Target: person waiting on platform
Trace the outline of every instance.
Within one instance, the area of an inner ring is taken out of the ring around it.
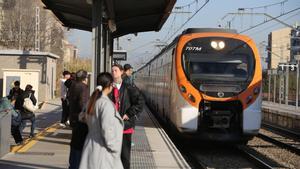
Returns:
[[[112,66],[112,75],[114,80],[113,87],[114,85],[113,91],[110,95],[111,100],[114,102],[116,108],[119,112],[121,116],[124,121],[123,140],[122,145],[121,158],[123,166],[126,169],[130,169],[130,156],[131,152],[132,134],[134,133],[134,129],[136,117],[138,114],[142,112],[144,103],[144,100],[138,89],[138,88],[135,87],[122,82],[123,67],[120,65],[116,64]]]
[[[26,125],[26,120],[29,120],[31,123],[31,128],[29,138],[34,137],[34,132],[36,124],[35,119],[35,115],[33,111],[28,109],[24,108],[24,102],[26,98],[29,98],[34,106],[36,106],[37,101],[35,95],[34,96],[35,91],[31,89],[33,88],[30,84],[26,85],[25,90],[19,97],[17,97],[15,105],[15,109],[19,110],[21,112],[22,120],[21,126],[20,128],[21,132],[22,132]]]
[[[114,106],[114,103],[107,97],[111,92],[113,88],[112,86],[113,80],[111,73],[100,73],[97,78],[97,85],[96,89],[93,93],[88,103],[87,110],[81,116],[88,125],[89,132],[86,138],[82,154],[80,165],[80,169],[123,169],[122,163],[120,157],[122,144],[123,130],[123,121],[120,115]]]
[[[64,71],[63,73],[63,77],[60,81],[61,93],[62,109],[62,112],[61,121],[60,125],[64,127],[68,120],[69,112],[68,107],[68,103],[66,99],[67,95],[67,90],[68,90],[66,86],[65,87],[65,83],[70,77],[70,72],[68,71]]]
[[[6,97],[11,101],[12,105],[14,105],[17,98],[19,96],[25,91],[21,89],[20,86],[20,81],[15,81],[14,83],[14,87],[10,90],[9,95]]]
[[[128,84],[133,85],[133,79],[132,75],[133,71],[133,67],[129,64],[125,64],[123,68],[124,70],[124,72],[122,76],[123,82]]]
[[[82,151],[86,136],[88,132],[88,126],[84,123],[80,122],[78,118],[79,117],[79,113],[83,111],[88,101],[89,95],[88,84],[87,86],[88,80],[88,75],[86,71],[84,70],[80,70],[76,72],[76,81],[72,82],[72,84],[69,90],[69,95],[68,97],[70,113],[69,116],[70,121],[70,125],[72,128],[72,135],[70,145],[69,165],[69,169],[78,169],[79,167]]]

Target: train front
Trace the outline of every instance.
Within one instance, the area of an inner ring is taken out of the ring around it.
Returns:
[[[177,72],[177,83],[181,94],[190,105],[198,110],[198,114],[193,115],[193,111],[187,111],[184,113],[192,113],[189,116],[197,117],[196,123],[193,119],[194,125],[190,128],[181,127],[181,131],[187,133],[196,133],[203,138],[211,140],[247,140],[257,134],[261,124],[261,87],[262,75],[260,59],[257,49],[253,41],[249,37],[233,33],[223,32],[201,32],[182,35],[179,41],[177,48],[176,64]]]

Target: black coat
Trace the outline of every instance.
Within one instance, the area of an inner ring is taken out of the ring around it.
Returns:
[[[68,100],[69,98],[70,121],[72,129],[71,147],[72,147],[78,150],[82,150],[86,136],[88,132],[88,126],[84,123],[79,122],[78,120],[78,116],[79,114],[85,107],[89,97],[89,93],[88,86],[81,82],[75,81],[73,81],[71,86],[69,90],[69,95]]]
[[[129,117],[129,120],[124,121],[124,130],[126,130],[135,126],[135,122],[137,115],[141,113],[143,110],[144,103],[144,99],[138,88],[127,83],[122,83],[122,84],[119,91],[120,95],[120,110],[119,112],[122,118],[125,114]],[[115,103],[115,99],[112,92],[109,96],[114,103]]]
[[[25,91],[20,88],[18,88],[18,89],[14,87],[14,88],[11,89],[8,96],[7,97],[8,99],[12,101],[12,100],[16,100],[18,96],[23,95],[21,94]]]

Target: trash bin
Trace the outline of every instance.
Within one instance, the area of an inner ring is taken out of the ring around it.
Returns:
[[[11,113],[12,107],[10,104],[9,100],[5,97],[0,99],[0,158],[4,156],[5,154],[9,153],[10,149],[10,145],[11,129]]]

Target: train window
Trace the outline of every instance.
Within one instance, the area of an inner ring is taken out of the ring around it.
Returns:
[[[237,82],[242,83],[250,83],[251,78],[254,72],[254,60],[255,62],[254,54],[252,50],[247,43],[237,39],[226,38],[220,37],[210,37],[204,38],[194,39],[190,41],[185,45],[182,57],[183,68],[188,79],[192,82],[195,87],[199,88],[199,84],[208,83],[233,83]],[[222,40],[227,45],[223,48],[218,50],[211,45],[211,42],[215,39]]]

